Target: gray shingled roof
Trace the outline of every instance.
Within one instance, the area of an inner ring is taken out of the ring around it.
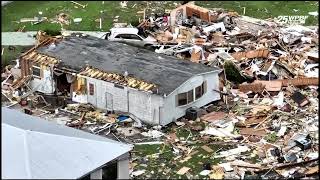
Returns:
[[[65,67],[79,71],[87,64],[105,71],[122,74],[126,71],[133,76],[151,83],[155,83],[158,87],[158,94],[169,94],[190,78],[199,74],[217,71],[218,68],[195,63],[156,53],[143,49],[116,42],[112,42],[90,36],[82,37],[78,37],[74,36],[65,37],[65,39],[58,43],[55,48],[41,47],[37,51],[57,58],[61,60],[60,66]]]
[[[132,149],[132,145],[128,145],[102,137],[98,136],[52,122],[36,117],[28,115],[18,111],[2,107],[2,167],[2,178],[7,179],[66,179],[75,179],[87,174],[108,162],[126,153]]]

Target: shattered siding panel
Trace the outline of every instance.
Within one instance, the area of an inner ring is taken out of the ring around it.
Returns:
[[[55,82],[52,77],[52,72],[50,68],[48,66],[47,68],[43,70],[43,78],[39,79],[37,78],[33,78],[33,80],[31,82],[31,87],[32,89],[37,87],[37,91],[48,94],[53,94],[55,91]],[[42,84],[39,86],[37,85]]]

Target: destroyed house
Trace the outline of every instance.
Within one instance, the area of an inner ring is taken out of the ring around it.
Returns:
[[[59,92],[69,92],[73,102],[89,103],[98,108],[110,111],[118,111],[127,113],[136,119],[149,124],[165,125],[185,115],[186,109],[192,107],[201,107],[213,101],[220,99],[220,95],[216,91],[219,85],[218,74],[221,71],[217,68],[194,63],[159,54],[143,49],[116,42],[112,42],[85,35],[74,34],[61,38],[50,38],[41,42],[41,43],[21,56],[20,62],[21,66],[22,77],[32,77],[31,83],[31,87],[40,92],[47,94],[55,94]]]

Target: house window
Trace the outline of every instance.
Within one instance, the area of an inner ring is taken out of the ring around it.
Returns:
[[[202,91],[203,93],[202,89],[202,85],[200,86],[199,86],[195,89],[195,93],[196,99],[199,99],[202,95],[203,94]]]
[[[188,104],[194,101],[194,91],[193,89],[187,92],[178,94],[177,96],[178,100],[178,104],[176,105],[180,106]]]
[[[178,94],[178,106],[186,105],[187,103],[187,93],[182,93]]]
[[[194,90],[193,89],[189,91],[188,90],[188,95],[187,102],[188,104],[194,101],[194,94],[193,96],[194,92],[193,94]]]
[[[32,73],[34,77],[36,77],[41,78],[41,71],[40,67],[36,66],[32,66]]]
[[[94,95],[94,84],[90,83],[89,84],[89,93],[90,95]]]
[[[188,104],[192,102],[197,99],[198,99],[204,95],[202,94],[205,94],[207,90],[207,83],[205,80],[200,86],[196,87],[196,88],[184,93],[181,93],[176,96],[177,100],[177,106],[180,106]],[[195,93],[195,98],[194,96]]]
[[[205,80],[201,85],[195,88],[195,95],[196,97],[194,98],[198,99],[203,96],[204,93],[205,95],[206,91],[207,85]]]
[[[207,81],[204,81],[202,85],[203,93],[204,95],[207,91]]]

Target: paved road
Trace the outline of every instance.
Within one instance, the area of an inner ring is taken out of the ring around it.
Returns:
[[[32,36],[35,36],[37,32],[38,31],[30,31],[28,32],[2,32],[1,35],[1,45],[5,46],[12,45],[17,45],[24,46],[35,45],[36,41],[36,39]],[[77,32],[87,34],[96,37],[101,38],[105,33],[106,32],[87,31],[66,31],[70,33]]]

